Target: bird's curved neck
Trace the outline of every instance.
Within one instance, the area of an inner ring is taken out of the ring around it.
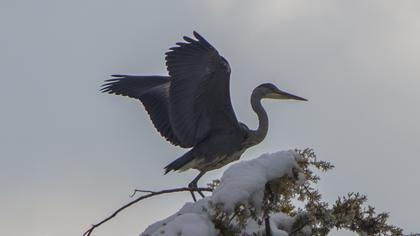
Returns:
[[[256,130],[252,130],[251,133],[252,138],[251,139],[256,142],[255,144],[259,143],[266,137],[268,130],[268,117],[266,112],[261,103],[262,97],[263,96],[259,93],[254,91],[251,96],[251,105],[253,109],[256,113],[258,117],[259,123],[258,127]]]

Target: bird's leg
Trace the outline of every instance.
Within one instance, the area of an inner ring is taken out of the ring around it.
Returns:
[[[192,197],[194,202],[196,202],[197,201],[195,195],[194,196],[194,191],[190,191]]]
[[[204,199],[205,195],[202,192],[198,190],[198,185],[197,187],[198,180],[206,173],[203,171],[201,172],[195,177],[191,183],[189,183],[188,187],[193,189],[197,190],[197,191]],[[196,200],[195,196],[192,190],[191,192],[192,196],[194,200],[195,202]]]

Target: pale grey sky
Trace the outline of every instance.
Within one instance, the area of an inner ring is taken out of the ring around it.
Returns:
[[[264,103],[270,118],[269,134],[263,143],[245,153],[243,159],[252,158],[264,152],[286,149],[312,147],[321,159],[333,162],[337,168],[322,177],[320,187],[326,200],[334,201],[336,197],[352,191],[367,194],[371,203],[380,211],[391,212],[390,222],[412,232],[419,232],[419,179],[420,113],[419,109],[420,95],[420,1],[309,1],[209,1],[143,1],[133,0],[47,1],[1,0],[0,5],[0,65],[2,90],[0,94],[1,119],[0,126],[0,234],[11,236],[29,235],[33,236],[78,235],[129,200],[128,196],[134,188],[159,189],[186,185],[197,172],[192,171],[164,176],[163,167],[186,151],[170,145],[156,132],[140,104],[134,100],[98,93],[99,85],[113,73],[148,74],[165,74],[164,52],[195,29],[209,40],[228,60],[232,68],[231,91],[234,108],[239,119],[253,128],[258,124],[249,104],[249,95],[253,88],[263,82],[274,82],[278,87],[309,99],[308,103],[269,101]],[[154,198],[133,207],[97,230],[94,235],[138,235],[147,225],[172,213],[191,197],[188,193]],[[221,176],[222,169],[203,176],[201,184]]]

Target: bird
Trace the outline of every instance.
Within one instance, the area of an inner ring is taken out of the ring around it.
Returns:
[[[165,174],[171,171],[185,171],[189,169],[196,169],[200,173],[189,183],[188,188],[198,190],[197,182],[206,172],[220,168],[234,161],[238,160],[247,149],[262,142],[267,135],[269,122],[267,114],[261,103],[262,99],[287,99],[307,101],[306,99],[281,90],[271,83],[264,83],[256,87],[252,92],[250,99],[251,106],[258,118],[258,126],[255,131],[237,119],[231,103],[230,94],[230,79],[231,69],[227,60],[203,37],[197,32],[193,31],[194,38],[185,36],[182,42],[178,42],[165,53],[165,57],[168,76],[153,75],[147,76],[116,74],[102,84],[101,91],[105,93],[127,96],[141,101],[157,131],[172,144],[184,148],[191,148],[187,152],[164,167]],[[195,202],[196,199],[192,190],[191,192]],[[202,191],[197,192],[204,198]]]

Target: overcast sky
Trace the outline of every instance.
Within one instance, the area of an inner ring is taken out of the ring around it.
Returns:
[[[249,104],[249,97],[253,88],[262,82],[272,82],[282,89],[309,99],[307,103],[287,101],[264,101],[270,120],[270,131],[264,142],[246,152],[242,158],[249,159],[262,153],[286,149],[312,147],[321,159],[331,161],[337,168],[322,176],[320,187],[325,199],[331,201],[348,192],[360,192],[368,195],[369,201],[378,211],[391,212],[390,222],[410,232],[419,232],[420,126],[420,1],[295,1],[213,1],[167,1],[111,0],[38,1],[0,0],[0,70],[1,76],[0,115],[0,234],[11,236],[29,235],[34,236],[79,235],[92,224],[96,223],[130,200],[128,196],[135,188],[156,190],[184,186],[196,175],[195,171],[163,175],[163,167],[186,151],[172,146],[159,136],[139,102],[131,99],[99,93],[99,85],[113,73],[144,74],[165,74],[164,52],[195,29],[209,40],[230,63],[232,69],[231,80],[232,103],[239,119],[254,129],[258,124]],[[97,230],[93,235],[138,235],[146,226],[171,214],[191,199],[187,192],[146,201],[131,208]],[[221,176],[222,169],[208,173],[200,180],[201,185]]]

